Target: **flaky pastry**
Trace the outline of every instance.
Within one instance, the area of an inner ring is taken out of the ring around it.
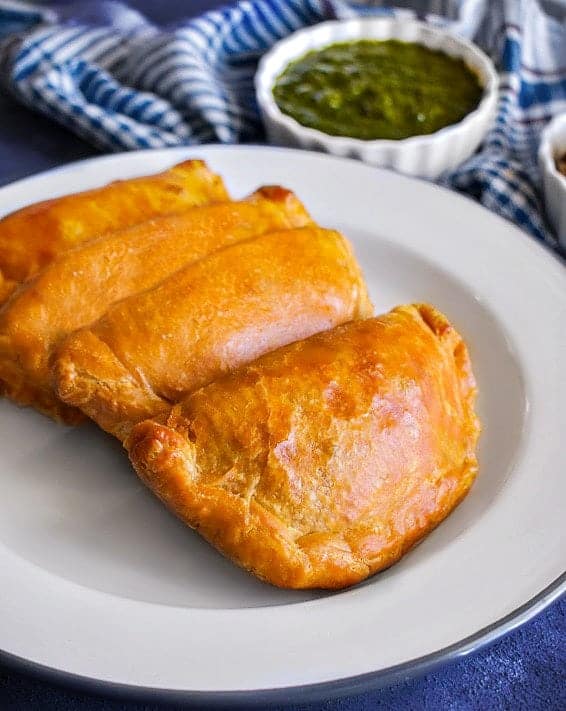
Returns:
[[[274,585],[290,588],[339,588],[352,585],[395,562],[447,516],[469,490],[478,469],[475,451],[479,426],[474,410],[476,388],[465,343],[446,318],[429,305],[400,306],[382,317],[349,323],[277,350],[199,390],[157,418],[136,425],[126,441],[132,463],[143,481],[174,513],[237,564]]]
[[[78,407],[104,429],[123,439],[132,425],[164,409],[191,391],[275,348],[353,319],[367,317],[372,311],[363,277],[348,242],[340,233],[313,226],[271,233],[232,245],[178,271],[153,289],[123,300],[112,306],[102,318],[88,328],[79,330],[63,341],[54,358],[53,372],[58,395],[66,404]]]
[[[74,330],[88,325],[103,315],[112,303],[153,287],[177,270],[226,246],[270,231],[313,224],[303,205],[289,190],[276,186],[267,186],[258,190],[246,200],[239,202],[225,202],[187,210],[180,214],[157,217],[126,229],[110,233],[62,254],[18,290],[0,311],[0,390],[17,403],[31,406],[52,417],[70,424],[78,422],[84,417],[80,411],[61,402],[53,390],[49,359],[55,346]]]
[[[0,304],[4,302],[18,285],[30,277],[64,251],[110,231],[126,227],[159,215],[179,212],[190,207],[230,199],[221,178],[209,170],[202,160],[187,160],[162,173],[128,180],[117,181],[103,187],[30,205],[0,219]]]

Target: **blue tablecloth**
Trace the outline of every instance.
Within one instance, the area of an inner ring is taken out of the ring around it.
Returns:
[[[566,599],[562,599],[523,627],[487,648],[457,663],[439,669],[421,678],[411,679],[372,693],[315,705],[286,707],[295,711],[364,711],[384,709],[451,709],[466,711],[508,709],[513,711],[566,710]],[[49,120],[26,110],[6,96],[0,96],[0,185],[66,162],[95,154],[94,149]],[[0,711],[35,709],[65,711],[78,708],[106,711],[141,709],[149,711],[163,707],[153,703],[130,702],[105,696],[88,696],[76,690],[59,687],[45,681],[23,675],[0,664]],[[157,22],[173,20],[179,12],[195,14],[221,3],[213,0],[193,0],[182,9],[174,0],[131,0],[130,4],[136,6]]]

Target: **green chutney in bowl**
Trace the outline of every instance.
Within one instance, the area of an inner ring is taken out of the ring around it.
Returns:
[[[362,40],[335,43],[311,52],[289,63],[277,78],[273,87],[273,97],[279,109],[305,127],[316,129],[327,134],[364,140],[387,139],[400,140],[414,136],[430,134],[460,121],[478,106],[483,95],[483,89],[477,76],[463,60],[420,44],[393,39],[387,40]]]

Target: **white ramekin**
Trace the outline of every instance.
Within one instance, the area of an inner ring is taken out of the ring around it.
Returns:
[[[542,177],[547,214],[556,232],[560,245],[566,250],[566,177],[559,172],[556,166],[555,159],[566,152],[566,113],[563,113],[552,120],[542,133],[538,156],[540,169]]]
[[[497,101],[498,76],[491,60],[475,45],[442,29],[435,28],[414,20],[403,18],[380,17],[325,22],[296,32],[276,44],[260,61],[255,80],[257,100],[270,143],[324,151],[335,155],[358,158],[370,164],[394,169],[407,174],[428,178],[436,178],[446,170],[454,168],[473,154],[481,142],[494,119]],[[450,56],[461,57],[470,68],[476,72],[484,89],[484,94],[477,108],[458,123],[442,129],[432,134],[416,136],[400,140],[363,140],[331,135],[301,125],[294,119],[280,111],[273,97],[272,88],[277,78],[289,63],[311,50],[321,48],[335,42],[357,39],[396,39],[419,44],[446,52]]]

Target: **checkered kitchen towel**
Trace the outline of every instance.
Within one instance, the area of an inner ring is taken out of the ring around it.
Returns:
[[[155,27],[137,12],[117,2],[92,0],[77,2],[52,11],[26,11],[0,0],[0,80],[21,102],[49,116],[102,149],[116,151],[215,142],[261,141],[262,134],[254,96],[253,77],[258,59],[276,41],[299,28],[325,19],[371,13],[409,11],[387,9],[378,1],[363,5],[341,0],[246,0],[171,27]],[[408,3],[420,17],[434,24],[447,26],[478,43],[497,63],[502,79],[497,120],[480,151],[455,171],[441,177],[441,183],[470,196],[519,225],[538,238],[556,244],[543,218],[536,162],[538,136],[547,119],[566,109],[566,24],[544,13],[536,0],[414,0]]]

